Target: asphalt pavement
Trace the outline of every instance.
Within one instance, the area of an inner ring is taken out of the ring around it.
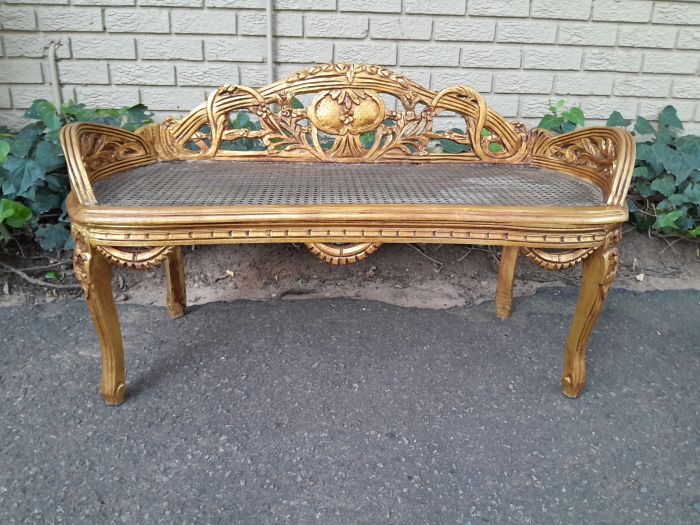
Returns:
[[[410,523],[617,523],[700,524],[700,292],[688,291],[634,293],[613,289],[591,340],[588,387],[578,401],[563,397],[559,387],[563,345],[575,302],[576,289],[548,289],[517,301],[511,321],[497,320],[492,303],[451,310],[408,309],[375,302],[341,299],[214,303],[192,308],[184,318],[169,320],[164,308],[120,305],[129,389],[123,406],[105,407],[98,394],[99,356],[97,341],[83,301],[62,301],[39,307],[0,308],[0,523],[171,523]]]

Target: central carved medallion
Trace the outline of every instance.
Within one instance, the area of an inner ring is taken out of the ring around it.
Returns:
[[[385,106],[380,97],[374,91],[357,89],[337,89],[322,93],[314,99],[308,110],[308,118],[319,130],[334,135],[344,135],[348,133],[355,135],[374,130],[383,122],[385,115]]]

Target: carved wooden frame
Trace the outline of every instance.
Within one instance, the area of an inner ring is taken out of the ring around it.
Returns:
[[[62,128],[61,137],[73,190],[67,201],[76,239],[75,272],[83,286],[103,348],[103,394],[108,403],[121,403],[124,393],[121,335],[107,280],[111,264],[140,269],[165,263],[168,285],[168,309],[174,317],[183,313],[185,300],[181,245],[304,242],[315,255],[332,264],[347,264],[364,259],[381,244],[410,242],[499,245],[505,247],[496,296],[497,314],[504,319],[510,315],[513,283],[519,251],[543,268],[554,270],[584,263],[583,285],[566,350],[562,382],[565,395],[578,396],[585,382],[585,345],[615,272],[620,226],[627,218],[625,200],[634,162],[634,143],[627,131],[611,128],[589,128],[558,136],[510,123],[487,107],[480,94],[467,86],[454,86],[435,94],[400,75],[375,65],[328,64],[309,68],[259,90],[241,86],[222,86],[184,119],[146,126],[133,133],[95,124],[77,123]],[[605,205],[587,208],[558,208],[530,206],[388,205],[224,206],[128,208],[99,206],[92,189],[95,181],[119,172],[157,162],[199,159],[278,160],[288,162],[486,162],[494,164],[523,164],[552,169],[585,181],[600,189]],[[434,131],[434,118],[444,111],[454,112],[465,119],[465,133]],[[260,129],[232,129],[229,124],[233,112],[247,111],[260,121]],[[468,147],[465,153],[428,153],[431,140],[450,140]],[[235,151],[225,146],[243,138],[261,141],[262,151]],[[316,95],[308,107],[299,107],[296,96]],[[386,97],[395,97],[397,108],[387,107]]]

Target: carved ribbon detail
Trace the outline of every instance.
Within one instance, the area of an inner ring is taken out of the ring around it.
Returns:
[[[442,155],[448,158],[495,162],[519,162],[526,157],[529,135],[524,126],[510,124],[488,109],[479,93],[467,86],[455,86],[435,94],[386,69],[369,65],[345,64],[325,64],[295,73],[284,81],[259,90],[241,86],[223,86],[212,93],[206,103],[181,122],[169,122],[167,131],[144,130],[156,143],[155,147],[162,159],[245,156],[250,157],[293,157],[308,160],[358,162],[405,159],[429,156],[431,144],[445,139],[468,147],[466,152]],[[465,132],[433,130],[435,117],[446,111],[455,113],[465,119]],[[231,127],[232,115],[241,111],[254,115],[258,121],[250,130]],[[233,142],[244,139],[258,140],[262,151],[236,151]],[[306,107],[300,105],[297,94],[314,93],[316,98]],[[385,101],[392,97],[397,103],[397,109],[388,108]]]

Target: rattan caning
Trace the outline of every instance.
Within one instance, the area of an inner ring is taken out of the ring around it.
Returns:
[[[165,162],[137,168],[97,181],[94,188],[98,205],[121,207],[183,206],[302,205],[349,204],[381,205],[386,204],[430,204],[524,206],[535,204],[546,207],[586,207],[603,205],[602,193],[592,185],[568,175],[549,170],[520,165],[454,164],[358,164],[204,161]]]

